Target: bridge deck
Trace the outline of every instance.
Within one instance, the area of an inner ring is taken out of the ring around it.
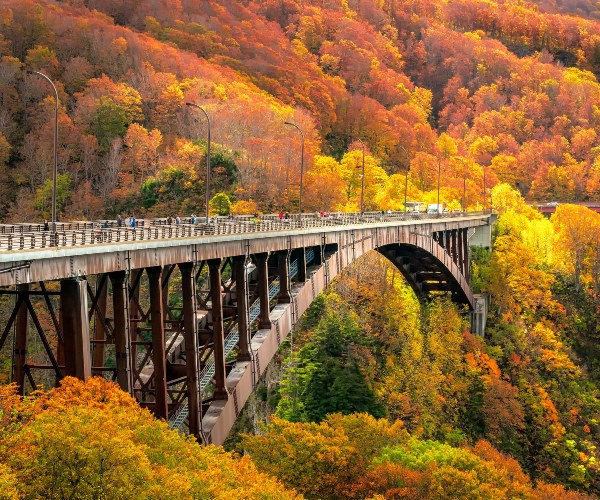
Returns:
[[[398,212],[382,215],[346,214],[332,218],[307,216],[300,219],[281,220],[270,218],[252,222],[247,220],[198,225],[150,225],[138,229],[120,228],[101,231],[92,229],[59,231],[55,241],[51,241],[52,233],[42,231],[20,234],[0,234],[0,286],[3,286],[140,268],[171,263],[187,262],[337,242],[339,233],[346,233],[349,238],[392,238],[389,234],[395,230],[413,233],[446,230],[486,225],[489,215],[480,212],[464,214],[444,214],[428,217],[423,214],[417,217]]]

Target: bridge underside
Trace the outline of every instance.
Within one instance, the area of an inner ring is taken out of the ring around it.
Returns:
[[[14,328],[12,377],[22,394],[43,384],[48,387],[67,375],[85,378],[94,375],[110,377],[158,417],[168,420],[171,426],[195,435],[200,441],[221,444],[277,349],[313,300],[346,266],[370,250],[377,250],[395,264],[418,295],[449,293],[456,302],[472,306],[474,301],[468,284],[468,229],[482,224],[480,220],[467,228],[456,225],[421,226],[418,233],[410,226],[340,231],[328,234],[277,237],[276,244],[269,245],[267,240],[238,241],[217,250],[221,255],[206,259],[191,247],[161,254],[159,248],[146,255],[128,258],[113,256],[110,262],[114,269],[85,274],[78,271],[63,280],[38,279],[0,290],[0,294],[14,296],[14,307],[0,338],[1,349]],[[44,276],[46,272],[55,273],[66,263],[30,266],[20,276]],[[68,261],[71,270],[98,269],[99,265],[82,254]],[[34,353],[31,341],[37,335],[44,349]],[[136,260],[144,265],[131,266]],[[229,247],[230,255],[222,255]]]
[[[432,254],[418,247],[409,245],[390,245],[376,249],[396,266],[418,297],[440,294],[450,294],[454,302],[472,307],[472,295],[469,289],[465,289],[450,270]]]

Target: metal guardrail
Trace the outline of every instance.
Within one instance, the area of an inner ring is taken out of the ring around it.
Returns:
[[[137,228],[119,227],[115,221],[104,221],[105,228],[99,222],[83,222],[57,223],[57,233],[43,230],[43,224],[0,224],[0,251],[10,251],[103,244],[166,239],[283,231],[373,223],[454,218],[466,215],[483,215],[485,212],[451,212],[440,214],[431,214],[404,212],[369,212],[363,213],[335,213],[328,216],[321,216],[317,214],[305,214],[300,218],[297,214],[288,219],[281,219],[276,215],[262,215],[257,218],[242,216],[231,218],[217,218],[213,222],[196,224],[181,223],[168,225],[165,219],[139,220]]]

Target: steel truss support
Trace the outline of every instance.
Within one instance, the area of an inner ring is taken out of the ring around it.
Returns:
[[[236,285],[237,319],[238,329],[238,348],[237,361],[242,362],[251,360],[249,348],[250,338],[250,333],[248,307],[248,289],[246,263],[246,256],[236,256],[234,259],[234,270]]]
[[[133,394],[133,382],[131,360],[131,339],[129,309],[129,287],[125,271],[117,271],[109,275],[112,286],[114,325],[114,336],[116,365],[116,380],[123,391]]]
[[[99,341],[92,344],[92,367],[103,367],[105,360],[105,341],[107,340],[106,329],[107,328],[106,317],[108,290],[106,275],[102,275],[102,277],[98,280],[98,284],[95,297],[94,297],[90,313],[94,316],[94,340]],[[92,370],[94,375],[101,375],[101,372]]]
[[[470,269],[469,251],[468,236],[468,229],[465,228],[460,230],[463,234],[462,238],[463,248],[463,274],[465,278],[469,279]]]
[[[162,271],[161,267],[149,267],[146,270],[149,280],[150,304],[150,311],[152,335],[152,354],[155,402],[153,406],[153,411],[157,417],[168,419],[168,403],[167,388],[166,365],[166,351],[165,340],[162,289],[161,277]]]
[[[293,253],[296,258],[298,272],[296,278],[298,282],[302,283],[306,282],[306,273],[307,275],[306,266],[306,252],[304,247],[296,249]]]
[[[221,259],[212,259],[208,260],[210,281],[210,294],[212,306],[212,322],[213,352],[215,367],[215,389],[213,397],[216,400],[223,400],[228,398],[228,394],[226,388],[226,371],[224,350],[223,300],[221,286]]]
[[[457,249],[458,253],[457,258],[457,264],[464,277],[464,255],[463,257],[464,250],[463,237],[463,233],[462,229],[457,229]]]
[[[194,264],[190,262],[178,264],[182,279],[183,316],[186,366],[186,381],[189,413],[188,414],[188,425],[190,434],[194,435],[201,442],[202,438],[200,424],[201,416],[201,402],[200,398],[197,331],[196,314],[196,301]]]
[[[313,247],[314,255],[313,265],[318,266],[322,264],[324,260],[323,255],[323,253],[324,247],[320,245],[318,246]]]
[[[254,259],[258,270],[258,291],[260,306],[259,322],[258,327],[261,329],[271,329],[270,308],[268,273],[268,253],[259,253],[254,255]]]
[[[27,294],[30,288],[29,284],[17,285],[17,296],[16,311],[17,309],[15,333],[13,372],[12,381],[17,384],[17,390],[19,395],[24,395],[24,388],[26,373],[28,330],[28,323]]]
[[[90,336],[87,301],[87,281],[80,279],[65,279],[61,282],[61,313],[64,348],[65,375],[76,377],[83,380],[91,376]]]
[[[290,284],[290,272],[289,251],[283,251],[277,254],[277,263],[280,287],[280,291],[278,297],[278,303],[291,303]]]
[[[457,247],[457,230],[451,230],[450,233],[450,254],[452,259],[455,264],[459,265]]]

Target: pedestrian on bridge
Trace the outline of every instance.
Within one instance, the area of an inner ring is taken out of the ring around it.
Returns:
[[[190,220],[192,225],[195,225],[196,221],[196,217],[195,214],[192,214]]]
[[[117,220],[117,224],[118,228],[124,227],[123,226],[124,222],[119,213]]]
[[[181,220],[179,216],[177,215],[175,220],[175,224],[178,225],[182,224],[181,223]]]
[[[48,231],[50,230],[48,221],[47,218],[44,222],[44,226],[43,229],[44,231]]]

